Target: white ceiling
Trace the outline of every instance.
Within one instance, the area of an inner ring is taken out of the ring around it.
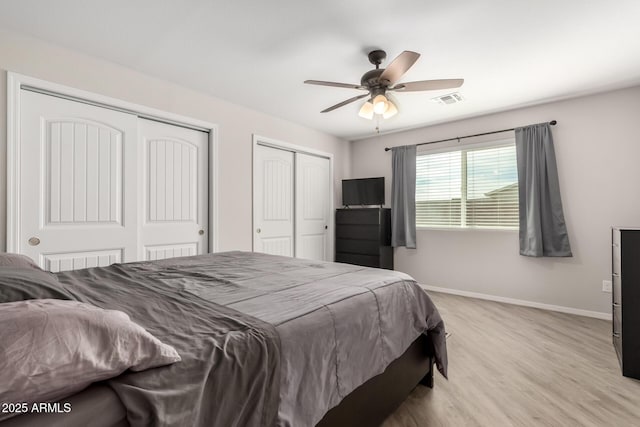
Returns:
[[[420,126],[640,83],[640,1],[636,0],[469,0],[447,1],[417,0],[327,0],[323,1],[283,0],[260,1],[166,0],[22,0],[0,2],[0,26],[114,62],[279,117],[348,139],[372,135],[376,124],[357,116],[361,101],[323,115],[318,111],[358,94],[357,90],[304,85],[306,78],[358,84],[362,74],[372,68],[365,55],[374,48],[386,49],[389,61],[404,50],[417,51],[423,55],[401,81],[464,77],[465,83],[459,90],[466,100],[458,105],[439,105],[429,99],[452,91],[396,94],[400,114],[379,124],[382,132]]]

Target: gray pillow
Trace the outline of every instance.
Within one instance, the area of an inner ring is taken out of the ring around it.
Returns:
[[[75,301],[49,300],[30,300],[0,304],[0,396],[0,402],[40,402],[55,401],[69,396],[85,388],[93,382],[115,377],[128,369],[139,371],[180,361],[180,357],[174,348],[161,342],[140,326],[130,320],[129,316],[120,311],[106,310],[87,304]]]
[[[73,299],[72,295],[64,289],[53,274],[44,271],[40,269],[13,267],[0,267],[0,303],[5,303],[33,299],[61,299],[68,300]]]
[[[0,252],[0,267],[7,267],[30,268],[40,270],[40,267],[30,258],[24,255],[4,252]]]

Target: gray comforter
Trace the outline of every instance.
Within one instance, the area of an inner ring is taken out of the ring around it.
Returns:
[[[176,348],[183,360],[171,366],[118,377],[109,383],[126,405],[129,422],[135,426],[313,426],[346,395],[372,377],[380,373],[421,334],[428,332],[434,343],[437,367],[445,377],[447,364],[443,322],[427,294],[407,274],[342,264],[295,259],[253,253],[230,252],[217,254],[111,266],[57,274],[63,286],[78,299],[101,307],[123,310],[155,336]]]

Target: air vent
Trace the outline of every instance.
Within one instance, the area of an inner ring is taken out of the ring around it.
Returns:
[[[431,99],[435,102],[437,102],[443,104],[453,104],[461,102],[464,99],[460,93],[456,92],[452,93],[433,98]]]

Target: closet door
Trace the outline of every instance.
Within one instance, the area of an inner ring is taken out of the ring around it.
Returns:
[[[21,137],[19,151],[20,180],[18,193],[21,212],[18,251],[31,257],[43,268],[54,272],[95,266],[104,266],[116,262],[135,261],[137,257],[137,145],[137,116],[23,90],[21,97]]]
[[[330,170],[330,161],[326,158],[300,153],[296,153],[295,158],[296,169],[295,198],[296,211],[295,220],[296,240],[295,238],[296,257],[317,260],[329,260],[328,235],[330,208],[330,187],[331,183]]]
[[[292,152],[259,145],[255,145],[254,153],[253,210],[254,216],[253,221],[254,251],[283,256],[294,256],[294,156]]]
[[[139,131],[142,148],[142,182],[140,199],[142,215],[140,260],[152,260],[208,253],[208,133],[148,120],[139,119]]]

